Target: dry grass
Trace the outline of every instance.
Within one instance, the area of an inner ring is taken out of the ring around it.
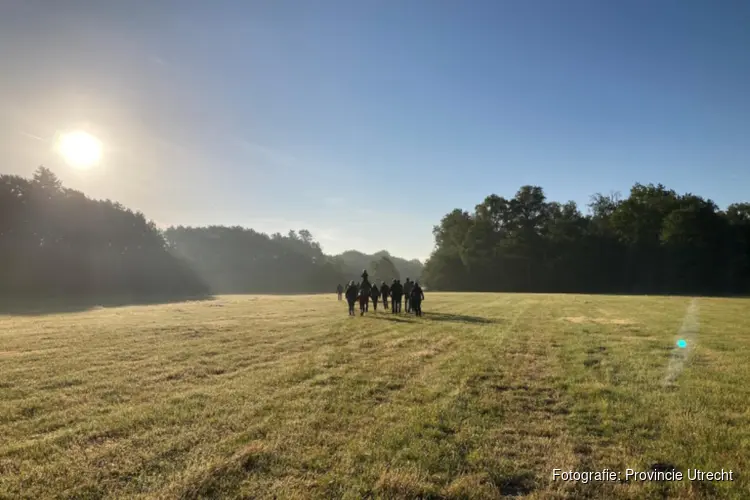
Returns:
[[[351,319],[333,294],[326,296],[226,296],[210,302],[112,308],[57,315],[0,316],[0,497],[7,498],[497,498],[507,494],[536,498],[746,498],[750,460],[750,389],[748,300],[699,299],[700,328],[672,385],[663,384],[667,370],[675,371],[674,344],[690,299],[659,297],[600,297],[565,295],[428,294],[423,319],[381,312]],[[552,482],[552,470],[647,470],[654,463],[673,464],[676,468],[733,469],[734,482],[622,483]]]

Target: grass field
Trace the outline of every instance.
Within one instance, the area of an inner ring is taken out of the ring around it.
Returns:
[[[424,318],[381,312],[351,319],[335,296],[222,296],[213,301],[103,309],[56,315],[0,316],[0,497],[12,498],[491,498],[509,495],[548,498],[747,498],[750,490],[750,300],[558,295],[427,293]],[[680,469],[733,470],[733,482],[566,482],[552,479],[552,470],[648,470],[655,464]],[[688,349],[674,348],[683,323]]]

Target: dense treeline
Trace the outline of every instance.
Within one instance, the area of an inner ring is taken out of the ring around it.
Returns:
[[[691,194],[679,195],[661,185],[635,185],[626,199],[598,194],[592,197],[589,214],[584,216],[573,202],[563,204],[547,201],[541,187],[523,186],[511,200],[491,194],[471,213],[458,209],[446,215],[434,230],[436,248],[423,270],[420,261],[399,259],[383,251],[371,255],[350,251],[337,256],[326,256],[308,230],[270,235],[239,227],[171,228],[162,233],[142,215],[113,202],[92,200],[80,192],[64,187],[52,172],[40,166],[31,180],[11,175],[0,175],[0,295],[8,297],[77,296],[190,296],[208,293],[247,293],[330,292],[336,284],[357,278],[365,267],[375,279],[420,278],[433,289],[453,290],[642,293],[740,294],[750,292],[750,203],[736,203],[722,211],[711,201]]]
[[[210,286],[213,293],[299,293],[334,292],[336,284],[359,278],[363,269],[369,269],[372,275],[385,278],[393,275],[380,267],[380,275],[374,270],[381,259],[392,261],[396,273],[421,270],[421,263],[392,257],[385,251],[370,255],[350,250],[338,256],[327,256],[308,230],[290,231],[285,237],[279,233],[268,235],[240,227],[215,226],[196,228],[179,226],[167,229],[164,233],[171,250],[185,259]]]
[[[325,255],[308,230],[291,231],[285,236],[278,234],[268,235],[239,227],[171,228],[162,232],[140,212],[134,212],[115,202],[92,200],[80,192],[64,187],[54,173],[41,166],[31,179],[10,175],[0,175],[0,296],[22,299],[48,297],[137,300],[143,298],[176,298],[214,293],[291,293],[334,292],[336,284],[358,278],[363,268],[378,269],[383,277],[421,270],[421,263],[392,257],[385,251],[372,255],[351,251],[335,257]]]
[[[356,273],[355,278],[358,278],[363,269],[367,269],[371,277],[378,281],[382,280],[401,279],[409,277],[413,280],[419,280],[424,265],[418,259],[407,260],[391,255],[387,251],[383,250],[372,254],[364,254],[357,251],[351,250],[336,256],[337,260],[341,261],[344,268]]]
[[[337,283],[343,281],[346,273],[340,264],[324,254],[307,230],[292,231],[286,236],[277,233],[271,236],[241,227],[212,226],[199,228],[185,227],[173,227],[165,230],[165,236],[172,251],[184,258],[209,285],[214,293],[308,293],[334,290]]]
[[[432,289],[452,290],[551,292],[715,294],[743,294],[750,291],[750,203],[735,203],[722,212],[713,202],[691,194],[679,195],[661,185],[635,184],[626,199],[598,194],[592,197],[589,214],[584,216],[573,201],[566,203],[548,202],[541,187],[523,186],[511,200],[491,194],[472,213],[457,209],[446,215],[434,229],[436,248],[425,266],[423,278]]]
[[[8,175],[0,175],[0,295],[13,298],[44,297],[102,297],[191,296],[205,294],[209,289],[185,263],[170,253],[159,230],[140,213],[131,211],[116,203],[89,199],[83,193],[64,187],[50,170],[40,167],[31,179]]]

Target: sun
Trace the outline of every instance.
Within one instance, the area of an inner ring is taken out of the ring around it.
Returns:
[[[92,167],[99,163],[102,155],[102,144],[95,136],[83,131],[74,131],[61,134],[57,142],[57,151],[70,166],[80,169],[87,169]]]

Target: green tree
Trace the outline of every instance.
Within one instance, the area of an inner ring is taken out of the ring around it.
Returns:
[[[19,298],[41,298],[47,296],[60,296],[97,301],[111,297],[136,299],[147,296],[174,297],[203,294],[208,291],[206,286],[184,262],[170,252],[157,228],[140,213],[135,213],[115,203],[90,199],[80,192],[66,188],[51,170],[40,166],[30,180],[15,176],[0,176],[0,255],[3,265],[0,269],[0,296]]]
[[[368,273],[370,276],[370,281],[374,283],[380,283],[382,280],[389,284],[395,279],[400,279],[401,277],[398,270],[390,258],[383,255],[379,260],[375,260],[371,262],[370,266],[368,266]]]
[[[476,207],[473,215],[457,208],[447,214],[434,229],[435,249],[425,264],[424,275],[431,289],[460,290],[686,293],[738,293],[750,291],[750,203],[731,204],[724,213],[712,202],[691,194],[680,195],[660,184],[635,184],[625,200],[616,193],[592,195],[588,216],[583,216],[574,202],[560,203],[548,200],[539,186],[522,186],[512,199],[492,194]]]

